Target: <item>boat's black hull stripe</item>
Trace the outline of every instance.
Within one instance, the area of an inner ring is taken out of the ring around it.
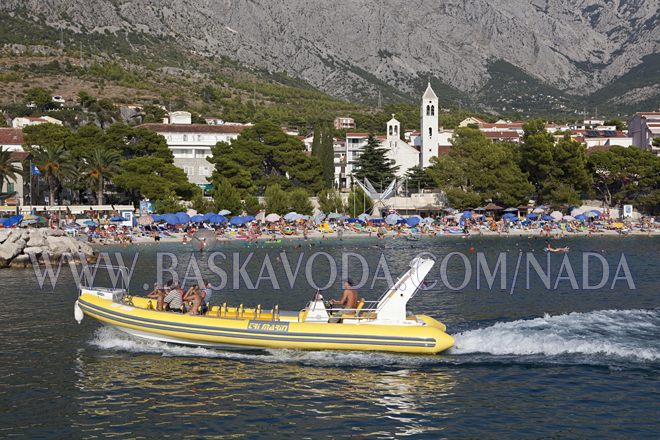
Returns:
[[[398,342],[384,341],[325,339],[306,338],[279,336],[264,336],[227,333],[221,330],[209,329],[205,331],[189,329],[190,328],[177,328],[176,325],[167,324],[175,328],[169,328],[162,325],[148,324],[140,322],[135,322],[136,318],[126,319],[119,317],[100,309],[95,310],[87,304],[79,303],[81,308],[91,314],[101,316],[110,320],[133,326],[156,329],[164,331],[170,331],[201,335],[242,339],[251,339],[273,341],[300,342],[352,344],[369,345],[400,346],[433,347],[436,341],[432,338],[432,343],[414,342]],[[322,338],[327,338],[329,335],[317,335]],[[242,332],[242,330],[233,329],[235,331]],[[367,336],[362,339],[368,339],[371,337]],[[297,336],[296,333],[290,336]],[[350,335],[355,337],[358,335]]]
[[[143,322],[195,329],[215,331],[236,332],[251,334],[271,335],[276,334],[288,335],[287,332],[250,329],[239,329],[233,328],[213,327],[196,324],[182,323],[176,323],[148,318],[139,318],[95,305],[79,299],[79,304],[103,312],[109,313],[120,317],[137,320],[138,319]],[[435,338],[422,338],[410,337],[370,335],[338,334],[319,334],[298,332],[294,336],[323,337],[329,337],[349,339],[351,338],[362,339],[368,339],[396,341],[417,342],[429,342],[435,344]]]

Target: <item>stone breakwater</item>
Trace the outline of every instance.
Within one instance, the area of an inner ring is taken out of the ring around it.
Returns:
[[[21,268],[30,267],[34,259],[42,263],[46,257],[52,262],[65,258],[77,260],[82,258],[90,261],[94,260],[94,252],[91,246],[86,243],[68,236],[62,230],[53,230],[45,229],[0,229],[0,268],[12,267]]]

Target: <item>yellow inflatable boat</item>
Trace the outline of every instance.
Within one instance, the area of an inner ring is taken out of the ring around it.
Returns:
[[[173,312],[155,311],[153,300],[128,295],[126,289],[113,289],[83,286],[74,307],[74,316],[79,323],[85,315],[138,337],[179,344],[238,349],[275,349],[384,351],[408,353],[438,353],[453,346],[455,340],[445,332],[445,325],[428,316],[411,314],[406,311],[406,304],[415,295],[434,262],[430,259],[415,258],[411,263],[411,268],[378,301],[368,302],[361,299],[356,309],[332,310],[318,293],[302,311],[292,312],[280,311],[277,306],[271,309],[235,307],[213,306],[205,315],[195,316]]]

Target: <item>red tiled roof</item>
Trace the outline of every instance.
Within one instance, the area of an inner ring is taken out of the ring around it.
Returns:
[[[251,126],[247,125],[232,124],[218,125],[196,124],[170,124],[148,123],[137,126],[140,128],[145,128],[160,133],[168,132],[181,133],[223,133],[227,134],[240,133]]]
[[[23,132],[22,129],[16,128],[0,128],[0,145],[22,145],[24,142]]]
[[[369,135],[369,133],[363,132],[365,133],[359,132],[350,132],[345,135],[348,137],[368,137]]]
[[[30,153],[29,152],[21,151],[14,151],[10,153],[10,160],[19,162],[22,161],[26,160],[30,155]]]
[[[520,138],[520,133],[519,133],[515,131],[497,131],[493,132],[483,132],[484,135],[489,138]]]

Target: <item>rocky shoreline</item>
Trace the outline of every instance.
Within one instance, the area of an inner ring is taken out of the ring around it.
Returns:
[[[33,256],[41,263],[47,258],[52,262],[65,258],[74,261],[85,259],[92,262],[95,257],[93,248],[86,243],[66,235],[63,230],[40,229],[0,229],[0,268],[24,268],[32,266]]]

